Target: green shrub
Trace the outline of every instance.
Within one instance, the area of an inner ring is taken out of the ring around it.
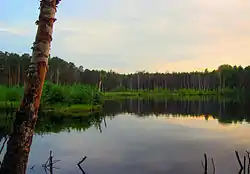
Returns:
[[[102,102],[101,99],[101,95],[98,93],[96,93],[93,97],[92,105],[93,103],[93,105],[97,105],[101,103]]]
[[[70,99],[70,102],[76,104],[87,104],[91,102],[92,95],[92,91],[90,90],[88,90],[88,88],[84,86],[82,86],[76,85],[72,87],[69,99]]]
[[[64,102],[64,101],[66,97],[65,98],[65,93],[61,87],[56,85],[46,84],[45,87],[43,95],[43,98],[45,99],[41,100],[49,103],[60,103]]]
[[[57,85],[47,82],[44,85],[43,90],[42,101],[46,103],[52,103],[50,104],[59,103],[66,103],[70,105],[71,104],[91,104],[93,101],[94,96],[96,98],[94,102],[100,104],[100,98],[99,100],[97,96],[101,96],[100,95],[98,91],[95,87],[87,85],[81,85],[77,84],[71,85]]]
[[[17,91],[13,89],[12,90],[8,90],[6,94],[5,100],[8,101],[18,101],[22,98],[21,97]]]

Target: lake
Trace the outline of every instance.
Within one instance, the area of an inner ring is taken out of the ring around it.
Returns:
[[[77,164],[85,155],[87,158],[81,165],[84,171],[89,174],[152,174],[156,173],[163,174],[171,173],[178,174],[199,174],[204,173],[201,163],[204,158],[204,153],[208,154],[208,167],[210,174],[212,171],[211,157],[215,160],[216,173],[221,174],[234,174],[238,173],[239,166],[234,151],[237,150],[242,158],[246,150],[250,149],[250,127],[249,123],[250,114],[249,103],[245,102],[221,101],[211,100],[191,101],[174,101],[162,100],[158,101],[150,100],[132,100],[129,99],[121,101],[106,101],[104,108],[101,114],[94,114],[89,118],[84,118],[66,119],[54,116],[42,119],[38,123],[31,150],[27,173],[45,174],[45,172],[42,166],[48,159],[50,150],[53,151],[54,160],[62,160],[55,164],[54,173],[66,174],[71,173],[82,173]]]

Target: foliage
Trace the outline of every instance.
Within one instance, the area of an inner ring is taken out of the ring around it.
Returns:
[[[42,100],[45,103],[55,104],[56,103],[78,104],[91,104],[96,105],[101,103],[100,97],[100,93],[98,92],[97,88],[94,87],[89,85],[81,85],[77,84],[69,85],[56,85],[49,82],[46,82],[44,85]]]
[[[21,87],[16,86],[11,88],[10,88],[6,86],[0,85],[0,101],[20,101],[22,97],[23,93],[23,88]]]
[[[220,93],[217,91],[223,92],[224,89],[229,89],[234,91],[239,90],[245,90],[250,89],[250,66],[243,68],[242,66],[220,65],[217,70],[209,71],[207,70],[199,72],[151,73],[145,71],[128,74],[121,74],[111,71],[85,69],[81,66],[77,67],[74,63],[66,61],[58,57],[53,57],[49,59],[49,70],[46,77],[46,80],[59,85],[66,85],[83,84],[97,87],[100,80],[102,80],[102,91],[107,92],[145,91],[164,92],[182,89],[194,90],[190,91],[180,90],[184,94],[190,94],[192,93],[196,95],[206,93]],[[15,53],[1,52],[0,50],[0,84],[10,86],[23,85],[24,83],[25,71],[30,63],[30,55],[28,54],[19,55]],[[66,98],[62,98],[62,94],[61,88],[54,88],[56,93],[54,97],[57,100],[67,100]],[[81,98],[75,97],[86,89],[81,90],[72,94],[74,102],[82,103]],[[164,90],[168,88],[168,91]]]
[[[39,134],[54,132],[56,133],[62,131],[72,129],[79,131],[83,131],[89,128],[95,124],[99,124],[102,122],[102,118],[100,114],[101,113],[96,112],[89,114],[88,114],[84,117],[69,117],[65,114],[60,113],[56,112],[46,112],[41,115],[40,114],[39,119],[36,128],[35,132]]]
[[[46,81],[43,88],[42,101],[42,105],[47,103],[50,104],[62,103],[71,105],[72,104],[82,104],[97,105],[101,104],[102,100],[101,99],[101,95],[98,91],[97,88],[89,85],[81,85],[77,84],[71,85],[57,85],[53,84],[50,82]],[[0,102],[17,102],[17,103],[21,101],[23,93],[23,87],[13,87],[11,88],[6,86],[0,85]]]
[[[177,100],[199,100],[204,97],[216,98],[220,98],[224,99],[231,98],[231,99],[236,98],[243,98],[249,93],[242,91],[244,90],[236,89],[231,89],[227,88],[218,90],[219,89],[209,90],[189,89],[174,89],[172,90],[160,88],[156,88],[152,90],[130,90],[124,91],[126,90],[114,92],[109,92],[103,93],[105,99],[113,99],[134,98],[158,98],[156,99],[165,98]]]

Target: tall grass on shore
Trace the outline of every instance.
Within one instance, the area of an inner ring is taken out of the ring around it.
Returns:
[[[99,93],[97,88],[89,85],[82,85],[78,84],[70,85],[57,85],[47,82],[46,82],[43,89],[42,103],[57,104],[55,103],[74,104],[89,104],[93,105],[100,104],[101,102],[101,98],[100,93]]]
[[[59,104],[57,103],[64,104],[87,104],[96,105],[101,103],[101,98],[100,93],[99,93],[97,88],[89,85],[81,85],[77,84],[71,85],[56,85],[49,82],[45,82],[43,89],[43,92],[41,102],[43,104]],[[8,88],[10,87],[4,86],[0,86],[0,103],[11,102],[18,103],[21,101],[23,94],[23,87],[19,87],[19,86]]]

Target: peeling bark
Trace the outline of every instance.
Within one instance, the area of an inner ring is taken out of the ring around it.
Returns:
[[[10,138],[7,145],[7,150],[0,170],[0,174],[25,174],[31,145],[35,126],[37,120],[37,116],[40,103],[40,99],[42,94],[42,89],[47,71],[49,53],[50,51],[50,44],[52,40],[53,24],[55,20],[56,7],[60,0],[41,0],[40,5],[40,11],[39,20],[35,22],[38,26],[37,32],[34,44],[32,48],[33,50],[31,62],[27,74],[27,82],[25,86],[24,95],[21,105],[19,109],[16,113],[16,119],[13,126],[13,131],[10,135]]]

